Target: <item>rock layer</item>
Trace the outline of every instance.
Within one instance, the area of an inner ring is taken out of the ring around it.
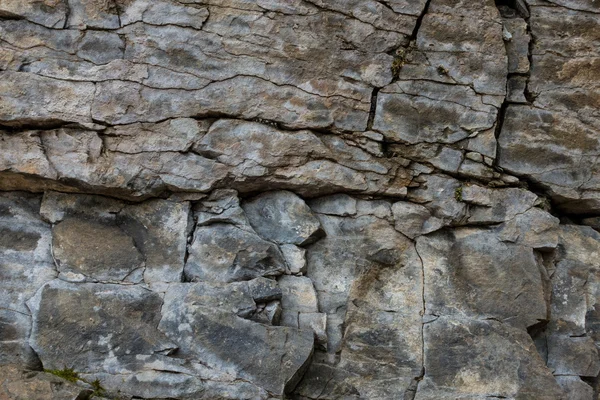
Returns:
[[[506,398],[510,399],[597,400],[600,387],[600,182],[597,178],[600,129],[600,7],[592,1],[308,0],[124,0],[0,0],[0,400],[11,399],[401,399],[409,400]]]

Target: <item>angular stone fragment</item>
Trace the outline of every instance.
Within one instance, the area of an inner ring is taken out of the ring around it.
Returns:
[[[63,28],[66,21],[69,10],[67,0],[3,0],[0,4],[0,17],[5,18],[25,18],[33,22],[49,28]]]
[[[125,233],[117,226],[79,219],[66,219],[55,226],[53,230],[53,254],[60,273],[69,273],[80,274],[93,280],[106,281],[123,281],[129,277],[132,272],[143,267],[143,257],[135,246],[133,238]]]
[[[305,258],[306,250],[295,245],[291,244],[285,244],[280,246],[280,248],[287,264],[292,274],[302,274],[306,272],[306,260]]]
[[[407,198],[409,201],[425,205],[435,217],[450,221],[457,223],[466,219],[467,209],[466,205],[462,200],[462,182],[448,176],[435,174],[425,176],[422,180],[423,181],[419,187],[413,189],[408,193]]]
[[[278,396],[283,395],[284,391],[295,386],[305,363],[312,354],[313,340],[312,333],[285,327],[268,326],[243,319],[213,306],[214,300],[209,299],[208,304],[199,290],[203,284],[180,284],[166,293],[163,309],[163,317],[158,328],[180,344],[180,354],[189,360],[197,360],[211,368],[222,371],[251,383]]]
[[[312,364],[297,392],[302,395],[317,398],[321,392],[324,398],[350,396],[347,398],[392,398],[405,391],[421,373],[422,363],[420,356],[422,347],[421,326],[422,300],[422,266],[411,242],[393,228],[390,202],[359,200],[357,204],[357,217],[343,217],[318,214],[327,236],[309,247],[307,253],[308,269],[307,274],[314,283],[318,297],[320,311],[327,314],[327,354],[318,352],[319,359]]]
[[[143,22],[154,25],[167,25],[171,24],[184,27],[189,27],[197,29],[201,29],[203,24],[209,16],[209,10],[205,7],[197,6],[193,4],[183,4],[167,0],[154,1],[144,0],[136,0],[120,7],[123,9],[120,15],[120,19],[123,26],[143,21]]]
[[[600,358],[596,347],[592,339],[588,337],[575,337],[556,335],[551,335],[548,339],[548,367],[552,370],[555,375],[568,375],[590,377],[596,377],[600,371]]]
[[[495,321],[477,321],[459,318],[441,317],[435,321],[424,325],[425,357],[425,378],[419,385],[415,400],[445,400],[486,398],[493,397],[520,398],[533,398],[543,400],[566,400],[567,398],[537,353],[529,336],[523,331]]]
[[[256,233],[227,224],[218,223],[207,226],[200,226],[195,229],[193,241],[190,248],[190,254],[185,266],[184,272],[187,280],[194,281],[229,282],[252,279],[261,276],[274,276],[282,274],[285,270],[285,266],[282,255],[276,245],[260,238]]]
[[[548,318],[544,288],[548,278],[542,266],[538,264],[533,249],[520,245],[500,242],[493,231],[471,228],[457,229],[450,233],[441,232],[418,238],[417,249],[423,261],[425,278],[425,299],[427,312],[433,315],[460,315],[484,319],[496,319],[524,329]]]
[[[534,207],[506,222],[498,227],[498,237],[503,241],[511,242],[521,244],[536,249],[547,250],[556,248],[558,244],[558,234],[559,220],[547,212],[539,208]]]
[[[68,0],[70,10],[69,19],[69,27],[80,29],[94,28],[101,29],[116,29],[120,27],[120,21],[119,16],[118,3],[113,1],[93,0]]]
[[[56,277],[51,254],[51,237],[50,226],[41,220],[38,214],[40,198],[23,192],[0,193],[0,365],[13,364],[35,369],[39,367],[39,360],[28,344],[28,338],[31,327],[31,314],[25,303],[44,283]]]
[[[600,235],[589,227],[561,225],[558,231],[559,252],[555,264],[555,271],[552,277],[552,290],[553,296],[550,329],[559,334],[573,336],[583,336],[586,332],[586,327],[593,326],[594,311],[599,308],[600,300],[600,279],[598,279],[598,260],[600,256]],[[591,332],[596,337],[597,333]]]
[[[569,400],[593,400],[594,393],[594,389],[590,385],[586,383],[576,376],[556,376],[556,380],[561,387],[564,391],[566,395]]]
[[[322,313],[309,313],[301,312],[298,316],[298,324],[300,329],[308,330],[314,332],[315,336],[316,343],[326,346],[327,344],[326,322],[327,320],[326,314]]]
[[[85,82],[71,82],[46,78],[37,75],[24,72],[1,71],[0,76],[0,91],[4,94],[0,99],[0,123],[11,126],[29,125],[55,123],[59,121],[79,123],[83,125],[88,125],[92,123],[90,108],[94,95],[95,88],[93,83]]]
[[[343,216],[352,216],[356,214],[356,208],[357,200],[349,195],[343,194],[337,194],[314,199],[309,201],[310,208],[315,212],[325,214]]]
[[[310,209],[303,200],[293,193],[288,191],[275,191],[265,193],[244,202],[242,206],[252,226],[261,237],[282,244],[292,244],[303,246],[315,241],[321,234],[320,224]]]
[[[318,312],[318,307],[316,293],[310,278],[305,277],[283,276],[277,281],[282,291],[282,307],[284,311],[291,311],[309,313],[314,313]]]
[[[67,256],[69,269],[77,265],[81,273],[94,271],[90,277],[100,280],[111,279],[121,280],[137,268],[145,266],[143,277],[146,283],[163,282],[181,282],[186,251],[189,220],[189,202],[178,203],[161,200],[152,200],[136,205],[128,205],[120,201],[104,197],[87,195],[71,195],[55,192],[46,192],[41,207],[41,214],[51,222],[57,224],[54,230],[59,230],[59,239],[69,239],[57,248],[61,257]],[[81,238],[88,247],[85,251],[77,246],[77,231],[83,232]],[[93,238],[101,231],[110,236],[102,240]],[[73,219],[61,228],[63,220]],[[63,245],[68,246],[66,255]]]
[[[211,193],[209,197],[194,207],[195,216],[198,226],[208,225],[214,223],[227,223],[242,227],[251,227],[240,205],[240,201],[235,190],[217,189]]]
[[[485,131],[494,127],[497,109],[485,103],[481,97],[469,87],[459,86],[450,86],[433,82],[409,81],[400,81],[381,90],[378,96],[378,105],[373,127],[377,131],[381,132],[389,140],[415,144],[424,142],[429,143],[455,143],[468,137],[475,132]]]
[[[592,189],[596,183],[596,149],[600,148],[595,128],[584,125],[580,119],[565,115],[560,115],[541,109],[528,106],[515,105],[508,107],[502,132],[499,139],[500,152],[499,165],[512,173],[527,176],[550,187],[551,193],[558,203],[561,209],[576,213],[593,212],[600,207],[594,193],[585,194],[587,189]]]
[[[392,211],[394,215],[395,223],[395,229],[412,239],[418,236],[436,231],[441,228],[444,224],[443,220],[433,217],[428,209],[423,206],[406,202],[397,202],[392,205]]]
[[[139,123],[108,128],[104,133],[103,143],[107,150],[124,153],[133,154],[144,152],[165,151],[179,151],[184,152],[188,151],[195,142],[201,139],[208,129],[210,124],[210,120],[203,120],[199,121],[189,118],[177,118],[165,122],[154,124],[143,124]]]
[[[463,185],[461,193],[461,201],[473,205],[469,210],[469,216],[467,222],[473,224],[487,224],[508,221],[525,212],[532,208],[536,203],[538,198],[534,193],[521,189],[514,188],[500,189],[489,189],[481,186],[473,185]]]
[[[141,287],[104,284],[75,284],[54,280],[44,286],[28,303],[33,315],[33,325],[30,343],[47,369],[63,369],[66,362],[77,372],[97,372],[105,368],[121,369],[129,365],[134,366],[138,357],[174,350],[177,346],[156,329],[160,318],[161,299],[159,295]]]
[[[510,39],[506,41],[506,45],[508,60],[508,73],[525,73],[529,72],[529,61],[528,57],[529,53],[529,46],[530,38],[527,29],[527,24],[525,20],[521,18],[503,18],[503,27],[510,33]]]

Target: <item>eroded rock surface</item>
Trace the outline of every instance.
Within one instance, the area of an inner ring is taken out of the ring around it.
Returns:
[[[109,399],[477,400],[482,399],[598,400],[600,385],[600,187],[597,161],[600,154],[600,6],[592,0],[458,0],[181,0],[0,0],[0,400]]]

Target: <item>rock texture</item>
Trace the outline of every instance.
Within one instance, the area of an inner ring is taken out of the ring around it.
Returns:
[[[118,399],[473,400],[486,399],[599,400],[600,387],[600,5],[593,0],[126,0],[0,0],[0,400]]]

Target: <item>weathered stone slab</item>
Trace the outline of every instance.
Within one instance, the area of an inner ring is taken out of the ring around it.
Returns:
[[[423,261],[425,280],[425,300],[427,312],[433,315],[459,315],[479,319],[496,319],[517,327],[524,329],[548,318],[545,290],[545,283],[548,279],[543,266],[539,265],[532,248],[516,244],[501,242],[493,231],[474,228],[461,228],[450,233],[444,232],[436,233],[418,238],[417,249]]]
[[[71,195],[55,192],[47,192],[44,196],[41,208],[41,214],[55,225],[54,230],[55,253],[61,261],[61,271],[80,273],[96,280],[122,280],[134,273],[131,277],[135,282],[143,278],[146,283],[167,282],[180,282],[182,278],[190,221],[190,206],[188,202],[179,203],[161,200],[152,200],[139,204],[129,205],[123,202],[105,197],[89,195]],[[143,276],[138,276],[133,272],[142,267]],[[95,237],[103,232],[104,236],[100,238]]]
[[[50,226],[38,217],[40,198],[26,193],[0,193],[0,365],[15,364],[30,368],[39,368],[39,360],[28,344],[28,339],[31,326],[30,312],[25,303],[44,283],[55,278],[57,274],[53,264],[51,249],[51,237]]]
[[[217,299],[204,299],[202,289],[202,284],[180,284],[167,291],[163,308],[163,317],[158,328],[172,339],[178,341],[180,348],[179,352],[188,359],[200,361],[209,367],[250,382],[278,396],[294,387],[302,373],[303,367],[312,354],[313,342],[313,334],[309,331],[299,331],[293,328],[268,326],[242,319],[213,305]]]
[[[285,270],[285,264],[282,254],[276,245],[262,239],[255,232],[227,224],[217,223],[207,226],[200,226],[195,229],[193,241],[190,248],[190,254],[184,269],[186,279],[192,281],[229,282],[247,280],[261,276],[274,276],[281,275]]]
[[[262,238],[282,244],[293,244],[301,246],[314,242],[322,234],[319,221],[313,214],[311,210],[301,198],[289,191],[275,191],[265,193],[246,201],[242,205],[251,225]]]
[[[558,400],[567,398],[537,353],[529,336],[523,331],[495,321],[478,321],[449,317],[441,317],[437,320],[424,325],[425,355],[425,376],[418,389],[415,399],[424,400],[476,399],[490,397],[523,398],[533,398],[543,400]]]
[[[45,0],[41,1],[35,0],[4,0],[0,5],[0,17],[7,18],[24,18],[49,28],[63,28],[67,19],[68,11],[68,0]]]

